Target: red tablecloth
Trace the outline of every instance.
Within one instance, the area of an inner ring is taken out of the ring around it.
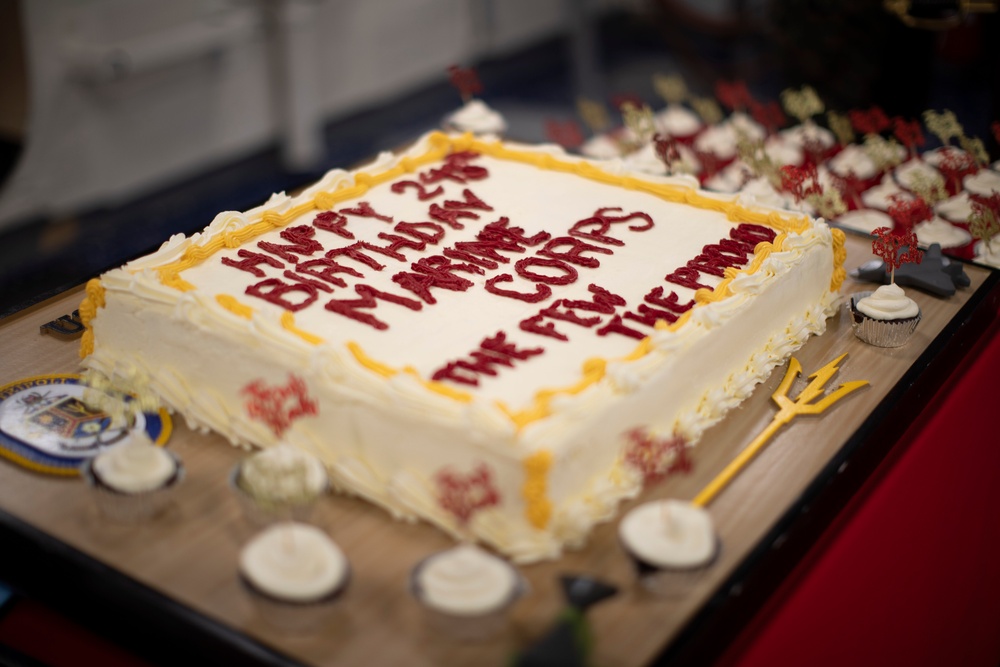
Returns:
[[[1000,427],[1000,321],[994,319],[991,328],[913,422],[891,455],[864,486],[723,657],[719,665],[745,667],[795,665],[842,667],[846,665],[966,666],[1000,666]]]

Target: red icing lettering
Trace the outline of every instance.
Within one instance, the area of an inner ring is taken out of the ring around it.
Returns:
[[[371,206],[368,202],[362,201],[356,207],[341,209],[340,213],[344,214],[348,214],[361,217],[374,218],[389,223],[393,222],[393,217],[378,214]]]
[[[318,278],[340,287],[347,287],[346,282],[342,279],[336,276],[337,273],[344,273],[359,278],[363,277],[361,273],[352,268],[341,265],[331,259],[325,258],[321,258],[299,263],[295,269],[296,272]]]
[[[297,282],[290,284],[284,282],[278,278],[269,278],[246,288],[245,293],[249,295],[257,297],[282,308],[293,312],[298,311],[312,304],[318,297],[318,288],[311,282]],[[293,300],[289,297],[294,294],[298,299]]]
[[[477,235],[477,240],[488,241],[503,244],[513,244],[514,249],[518,252],[522,252],[526,249],[522,246],[534,246],[544,242],[551,238],[551,234],[544,232],[540,232],[531,237],[526,237],[523,228],[509,227],[509,219],[504,216],[484,227]]]
[[[669,282],[696,290],[701,288],[710,289],[710,287],[698,282],[700,275],[699,271],[688,266],[684,266],[677,269],[665,277],[665,281]]]
[[[543,322],[545,315],[539,314],[523,320],[519,323],[519,328],[527,332],[550,337],[563,341],[568,341],[568,337],[556,330],[554,322]]]
[[[485,287],[486,291],[497,295],[515,299],[531,303],[537,303],[546,299],[550,296],[552,292],[551,288],[546,285],[540,283],[536,284],[534,293],[524,293],[497,287],[497,283],[506,282],[513,282],[513,277],[509,274],[502,274],[487,280]]]
[[[622,240],[606,235],[613,224],[639,219],[644,220],[646,224],[642,225],[631,225],[627,228],[632,231],[645,231],[653,227],[653,220],[647,213],[637,212],[617,217],[611,216],[608,212],[621,212],[622,208],[614,207],[606,207],[598,210],[592,217],[576,222],[569,232],[570,236],[592,240],[606,244],[620,246],[625,244]],[[591,231],[584,231],[589,227],[596,227]]]
[[[694,305],[694,300],[691,300],[684,304],[679,304],[679,296],[673,291],[664,299],[663,294],[664,290],[662,286],[658,286],[652,290],[644,297],[644,301],[651,304],[678,314],[681,314],[691,309]]]
[[[486,338],[481,342],[480,347],[485,350],[499,355],[517,360],[525,360],[529,358],[543,353],[544,350],[540,348],[518,349],[514,343],[507,342],[505,333],[501,331],[491,338]]]
[[[622,297],[611,292],[595,284],[590,284],[587,289],[593,294],[592,301],[574,300],[563,300],[564,307],[583,310],[605,314],[613,314],[616,306],[622,306],[626,305],[626,300]]]
[[[615,315],[605,326],[596,330],[597,334],[603,337],[612,334],[617,334],[640,340],[646,337],[645,334],[624,325],[621,316]]]
[[[288,270],[285,270],[283,274],[285,278],[299,284],[309,285],[319,290],[327,292],[332,292],[333,288],[329,285],[323,282],[316,281]]]
[[[408,189],[416,189],[419,200],[424,201],[433,198],[444,193],[444,189],[440,185],[436,188],[429,191],[425,185],[416,181],[408,180],[396,182],[392,184],[391,189],[393,193],[401,194]]]
[[[445,209],[433,202],[430,207],[429,212],[429,217],[437,221],[445,224],[454,229],[463,229],[465,225],[458,221],[458,218],[479,219],[479,214],[469,211],[458,209]]]
[[[768,227],[748,223],[744,223],[739,225],[730,231],[730,237],[735,240],[750,244],[754,247],[761,242],[771,243],[776,237],[776,232]]]
[[[401,272],[394,275],[392,280],[405,289],[412,292],[428,304],[435,304],[436,300],[430,292],[431,286],[452,291],[464,292],[472,286],[472,282],[451,272],[455,270],[464,270],[465,265],[453,265],[446,257],[436,257],[446,263],[424,261],[431,258],[424,258],[412,265],[414,272]]]
[[[579,276],[577,270],[570,265],[558,259],[548,259],[537,257],[531,257],[518,260],[515,264],[515,269],[518,275],[534,282],[552,285],[566,285],[575,282]],[[551,267],[562,272],[562,276],[554,276],[531,271],[528,267]]]
[[[445,233],[444,228],[437,224],[430,222],[419,222],[415,223],[407,222],[400,222],[394,228],[395,231],[412,236],[425,243],[436,244],[443,238]]]
[[[469,189],[463,189],[463,193],[464,201],[448,200],[444,202],[444,209],[477,209],[487,211],[493,211],[492,207],[488,205],[479,198]]]
[[[653,328],[658,320],[664,320],[669,323],[677,322],[677,315],[669,311],[653,308],[644,304],[639,304],[637,313],[631,311],[624,313],[624,318],[639,322]]]
[[[451,381],[475,386],[479,384],[478,375],[497,376],[496,366],[512,367],[514,361],[523,361],[529,358],[544,353],[542,348],[519,349],[515,344],[507,341],[505,333],[501,331],[492,337],[488,337],[481,341],[478,348],[470,353],[466,358],[449,362],[443,367],[433,373],[432,379],[436,381]]]
[[[322,249],[322,245],[312,238],[315,234],[315,228],[306,225],[302,225],[282,230],[279,236],[291,244],[277,244],[265,241],[258,241],[257,246],[261,249],[278,256],[290,263],[296,263],[300,260],[294,253],[302,255],[310,255],[317,251]]]
[[[470,180],[481,180],[486,178],[489,174],[488,170],[481,166],[468,164],[469,155],[478,156],[478,154],[464,153],[454,153],[447,157],[444,165],[439,168],[434,168],[420,175],[421,182],[431,184],[447,179],[459,183],[465,183]]]
[[[317,214],[312,223],[314,227],[336,234],[346,239],[352,240],[356,237],[346,229],[347,217],[341,214],[331,211],[327,211]]]
[[[538,251],[538,255],[561,260],[588,268],[596,268],[600,266],[600,262],[596,258],[586,257],[582,253],[589,251],[604,254],[613,254],[612,250],[586,243],[580,240],[570,237],[557,237],[548,241],[542,250]],[[571,246],[568,251],[559,251],[555,249],[561,246]]]
[[[564,300],[559,300],[550,306],[541,310],[540,313],[543,316],[572,323],[584,327],[593,327],[602,320],[599,316],[584,318],[576,314],[572,309],[567,307],[567,302]],[[560,306],[566,308],[565,310],[559,310]]]
[[[230,266],[250,273],[257,277],[263,277],[266,275],[264,271],[258,268],[258,264],[265,264],[272,267],[280,269],[284,269],[284,264],[271,256],[242,249],[236,254],[243,259],[238,261],[224,256],[221,261],[225,265]]]
[[[372,309],[378,306],[378,300],[383,300],[417,311],[422,308],[422,304],[418,301],[397,295],[377,290],[367,285],[355,285],[354,289],[360,298],[356,299],[332,299],[325,304],[324,308],[330,311],[344,316],[379,330],[384,330],[388,328],[387,324],[368,313],[359,312],[359,309]]]
[[[377,271],[383,270],[384,266],[362,251],[365,249],[370,249],[370,244],[363,242],[359,242],[348,246],[331,250],[324,254],[326,258],[331,259],[342,256],[355,260]]]

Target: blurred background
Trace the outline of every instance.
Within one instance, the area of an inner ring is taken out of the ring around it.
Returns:
[[[481,97],[508,119],[510,139],[547,141],[552,121],[579,123],[578,99],[597,101],[620,123],[616,105],[625,98],[663,107],[653,85],[654,74],[680,74],[693,94],[711,96],[717,81],[743,81],[757,100],[776,100],[785,88],[812,85],[830,110],[881,106],[887,114],[918,118],[925,109],[954,110],[968,135],[982,137],[993,161],[1000,153],[988,125],[1000,117],[999,17],[992,2],[845,0],[221,0],[0,0],[0,317],[157,247],[169,235],[200,230],[220,211],[251,209],[274,192],[303,186],[329,168],[350,166],[441,125],[441,118],[462,103],[447,77],[447,66],[475,67],[484,88]],[[898,13],[935,20],[914,26]]]

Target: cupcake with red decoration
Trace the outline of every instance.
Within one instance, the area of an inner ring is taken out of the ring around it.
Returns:
[[[905,227],[900,232],[883,226],[873,231],[873,251],[890,269],[890,284],[881,286],[874,292],[859,293],[851,296],[850,306],[854,333],[861,340],[874,346],[890,348],[904,345],[915,331],[921,318],[921,312],[917,303],[905,295],[905,291],[894,282],[895,270],[906,262],[920,262],[923,253],[918,249],[916,235],[911,228]]]

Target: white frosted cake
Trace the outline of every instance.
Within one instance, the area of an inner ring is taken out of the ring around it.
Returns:
[[[266,447],[286,441],[322,459],[336,488],[365,497],[403,518],[424,518],[455,534],[469,534],[521,562],[557,557],[566,545],[580,545],[594,523],[612,517],[619,501],[640,491],[643,475],[629,466],[624,450],[637,428],[654,438],[680,436],[690,446],[810,336],[823,331],[844,275],[843,234],[803,215],[738,204],[732,196],[698,191],[682,179],[629,173],[621,163],[596,163],[548,146],[533,147],[432,132],[400,155],[386,154],[355,172],[335,170],[294,198],[278,193],[258,209],[222,213],[200,234],[173,237],[158,251],[91,281],[80,313],[88,327],[82,349],[86,365],[107,374],[148,377],[164,402],[198,428],[215,430],[236,445]]]

